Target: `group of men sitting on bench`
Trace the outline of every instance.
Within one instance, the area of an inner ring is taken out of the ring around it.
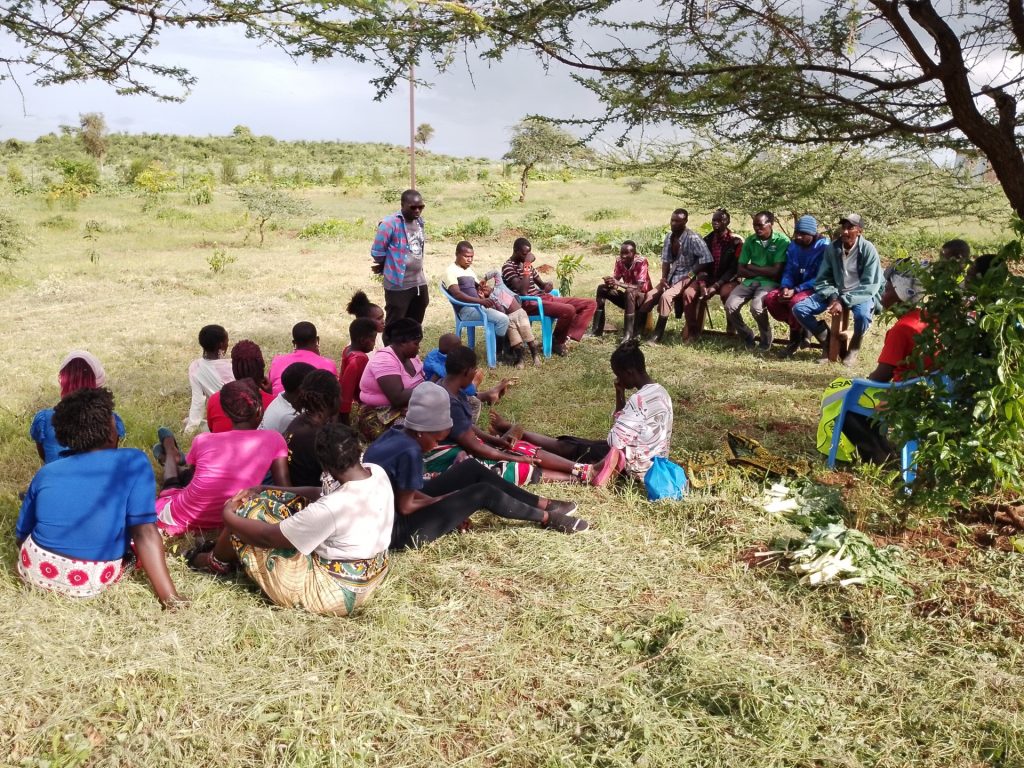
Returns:
[[[714,211],[711,231],[705,238],[687,227],[688,212],[682,208],[674,210],[662,248],[660,281],[652,282],[646,258],[637,255],[634,241],[623,242],[613,272],[597,287],[593,334],[604,334],[606,301],[624,309],[624,339],[639,335],[650,313],[657,307],[658,318],[648,341],[662,342],[670,314],[685,315],[684,342],[693,342],[702,336],[708,301],[717,294],[723,303],[730,333],[735,333],[749,349],[770,350],[774,339],[772,319],[788,324],[791,334],[782,356],[789,358],[816,339],[823,351],[818,363],[834,359],[839,339],[830,339],[833,329],[844,332],[843,365],[852,366],[857,360],[862,340],[875,314],[880,311],[885,279],[876,247],[863,236],[864,218],[853,212],[840,218],[835,240],[818,233],[818,221],[808,214],[797,219],[792,240],[775,228],[775,215],[761,210],[752,216],[753,234],[744,239],[730,231],[730,215],[724,208]],[[748,302],[759,336],[744,321],[741,310]],[[825,312],[833,321],[827,324],[819,316]],[[852,316],[852,335],[844,328]]]

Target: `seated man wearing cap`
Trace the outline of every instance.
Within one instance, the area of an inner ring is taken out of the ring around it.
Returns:
[[[928,320],[922,317],[922,312],[918,304],[923,298],[922,284],[909,270],[898,263],[885,271],[886,282],[880,302],[885,310],[902,305],[904,313],[887,332],[876,368],[866,378],[885,384],[891,381],[898,382],[916,374],[911,367],[911,357],[919,336],[930,328]],[[895,455],[895,451],[882,432],[880,423],[861,414],[849,412],[844,419],[843,433],[855,446],[862,460],[875,463],[882,463]],[[925,360],[924,365],[929,371],[932,367],[932,360]]]
[[[789,357],[797,352],[804,340],[806,332],[801,324],[792,316],[792,309],[797,303],[814,294],[813,286],[819,270],[824,251],[830,241],[817,233],[817,221],[813,216],[804,215],[797,222],[792,239],[786,251],[786,260],[779,287],[770,291],[765,298],[765,307],[773,318],[790,326],[790,341],[782,356]]]
[[[829,327],[816,316],[827,310],[830,316],[840,315],[847,309],[853,314],[854,332],[848,350],[841,361],[848,367],[856,363],[863,337],[871,323],[873,313],[881,309],[880,298],[884,282],[879,256],[876,247],[863,236],[863,220],[860,215],[850,213],[840,220],[841,235],[829,244],[825,250],[820,269],[814,284],[814,294],[797,303],[792,310],[794,316],[808,332],[822,344],[823,351],[819,363],[828,361]]]

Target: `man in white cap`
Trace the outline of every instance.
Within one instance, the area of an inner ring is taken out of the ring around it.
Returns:
[[[793,307],[793,314],[803,327],[823,345],[823,355],[817,362],[822,363],[828,360],[829,327],[816,316],[827,310],[830,316],[840,315],[847,309],[853,316],[854,332],[847,352],[841,360],[849,368],[856,363],[863,337],[870,326],[873,313],[881,309],[880,298],[884,282],[878,251],[872,243],[862,236],[864,223],[860,214],[850,213],[840,219],[840,236],[829,244],[824,253],[822,263],[814,285],[814,294],[802,300]]]
[[[786,251],[786,261],[780,282],[780,287],[772,290],[765,297],[764,303],[768,313],[775,319],[790,326],[790,341],[783,354],[784,357],[791,357],[800,349],[807,333],[801,324],[793,316],[792,309],[796,304],[814,294],[814,285],[825,250],[829,243],[828,239],[818,234],[818,224],[814,216],[804,215],[797,221],[792,239]]]

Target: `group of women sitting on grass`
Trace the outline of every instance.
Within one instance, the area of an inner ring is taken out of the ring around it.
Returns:
[[[274,358],[268,378],[260,348],[250,340],[234,344],[226,367],[227,332],[215,325],[199,332],[203,355],[189,370],[193,393],[207,391],[204,410],[191,407],[185,429],[206,426],[183,455],[172,430],[161,426],[153,453],[163,471],[159,493],[155,489],[152,465],[142,450],[117,448],[125,433],[98,359],[76,350],[61,364],[61,402],[35,416],[30,431],[44,463],[25,494],[16,528],[19,574],[31,585],[81,598],[101,593],[136,564],[148,577],[162,605],[172,608],[186,601],[176,591],[166,565],[161,535],[198,534],[199,544],[185,554],[190,568],[222,576],[241,568],[275,604],[324,614],[348,615],[365,602],[388,574],[390,551],[421,545],[467,526],[478,509],[565,533],[585,531],[589,523],[576,515],[576,504],[529,492],[524,486],[543,481],[604,485],[619,473],[641,479],[656,456],[667,456],[672,432],[672,404],[667,392],[648,375],[643,354],[635,344],[621,345],[611,356],[616,401],[612,427],[604,441],[528,433],[491,410],[488,430],[477,425],[481,402],[497,403],[509,382],[480,393],[476,352],[448,339],[429,355],[435,377],[440,359],[444,375],[427,381],[418,354],[423,331],[415,320],[401,319],[388,328],[386,347],[377,346],[381,317],[372,317],[374,306],[360,291],[349,308],[356,316],[338,369],[319,353],[316,330],[307,322],[293,328],[294,352]]]

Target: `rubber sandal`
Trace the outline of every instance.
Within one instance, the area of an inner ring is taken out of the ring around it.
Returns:
[[[187,566],[192,570],[205,573],[210,572],[205,568],[196,567],[195,560],[199,554],[212,552],[216,542],[211,540],[209,541],[204,541],[194,546],[183,555]]]
[[[589,529],[589,523],[584,519],[570,516],[559,512],[552,512],[548,510],[548,521],[543,527],[565,533],[570,534],[579,533]]]
[[[568,516],[574,516],[578,509],[577,503],[572,501],[558,500],[550,500],[547,509],[548,513],[556,513]]]
[[[166,452],[162,442],[168,437],[174,438],[174,444],[178,451],[179,457],[178,466],[187,466],[185,456],[178,445],[173,433],[168,427],[160,427],[157,432],[158,442],[152,446],[151,451],[158,463],[162,465],[166,462]]]

